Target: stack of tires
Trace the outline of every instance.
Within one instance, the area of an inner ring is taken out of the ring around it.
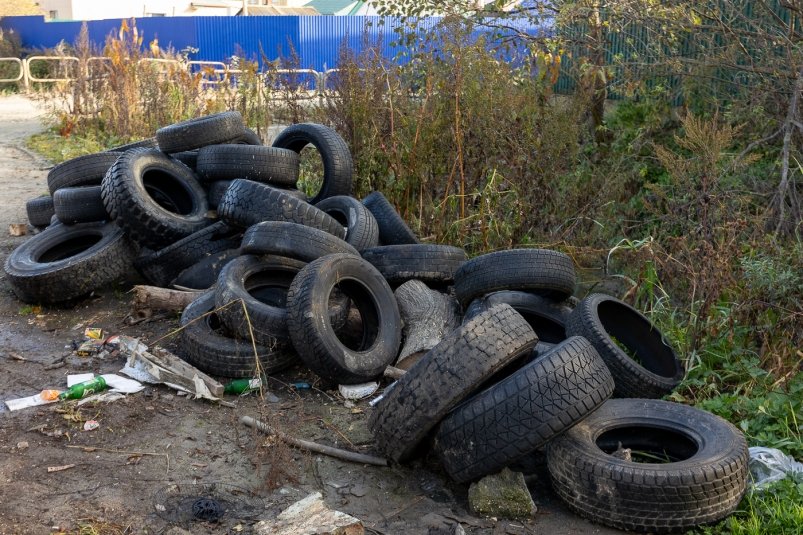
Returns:
[[[625,303],[601,293],[574,299],[576,276],[571,258],[546,249],[513,249],[468,259],[462,248],[421,243],[384,195],[375,191],[361,201],[352,197],[352,160],[346,144],[333,130],[318,124],[291,125],[269,146],[262,146],[235,111],[166,126],[152,140],[65,162],[52,170],[47,180],[53,197],[28,202],[31,224],[44,224],[52,207],[55,216],[47,228],[14,251],[4,266],[15,293],[26,302],[57,303],[76,298],[125,275],[131,264],[152,284],[206,290],[183,311],[181,356],[203,371],[226,378],[275,373],[295,363],[302,363],[328,383],[355,384],[380,379],[402,352],[402,317],[394,288],[433,292],[462,312],[462,323],[446,332],[383,395],[368,417],[379,450],[399,463],[433,450],[455,482],[470,482],[543,450],[555,491],[574,511],[595,521],[623,529],[658,532],[680,530],[722,518],[734,510],[745,490],[748,451],[743,436],[726,421],[692,408],[659,400],[679,384],[684,372],[673,350],[646,317]],[[311,199],[297,189],[300,151],[312,143],[323,161],[322,187]]]

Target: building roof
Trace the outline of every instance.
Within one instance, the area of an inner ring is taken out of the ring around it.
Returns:
[[[313,7],[308,6],[298,7],[272,6],[252,6],[248,5],[248,16],[266,16],[287,15],[310,16],[314,16],[321,14]],[[236,15],[243,15],[243,11],[242,8]]]
[[[317,10],[322,15],[335,15],[349,8],[356,3],[356,0],[312,0],[305,5],[305,7],[311,7]]]

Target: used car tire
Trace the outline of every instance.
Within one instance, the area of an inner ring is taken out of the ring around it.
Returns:
[[[299,169],[299,155],[291,150],[265,146],[235,145],[213,145],[204,147],[199,150],[196,169],[200,179],[204,181],[246,179],[281,187],[294,187],[298,179]]]
[[[450,412],[440,425],[435,441],[435,449],[452,479],[462,483],[496,472],[531,453],[590,414],[613,394],[614,382],[607,368],[592,345],[582,337],[573,337],[559,344],[542,356],[538,357],[498,383],[469,399]]]
[[[79,223],[103,221],[109,220],[109,216],[104,206],[101,194],[101,186],[87,186],[79,187],[62,188],[56,191],[53,196],[54,211],[59,221],[67,225]]]
[[[455,293],[463,308],[468,306],[473,299],[499,290],[518,290],[531,292],[561,300],[568,298],[575,291],[576,277],[572,259],[560,252],[543,249],[512,249],[485,254],[474,258],[464,263],[455,275]]]
[[[158,148],[158,146],[155,137],[151,137],[137,141],[131,142],[121,145],[113,147],[104,152],[125,152],[131,150],[143,148],[148,149]]]
[[[212,221],[207,218],[208,207],[205,192],[192,171],[179,162],[154,149],[125,152],[109,170],[103,180],[101,191],[104,205],[111,218],[126,231],[132,241],[149,248],[158,249],[177,241],[209,225]]]
[[[594,522],[625,530],[655,533],[683,532],[695,526],[724,518],[736,509],[745,492],[748,473],[748,449],[744,437],[733,425],[710,413],[684,405],[658,400],[630,399],[612,399],[564,434],[550,442],[547,449],[547,463],[554,490],[572,510]],[[630,461],[622,452],[629,449]]]
[[[346,230],[345,240],[359,251],[378,246],[379,242],[379,230],[376,220],[369,210],[358,200],[349,196],[339,195],[327,198],[317,203],[316,207],[323,211],[338,221]]]
[[[148,281],[157,286],[166,287],[185,269],[210,256],[226,250],[239,248],[242,232],[219,221],[196,232],[155,252],[138,257],[134,262],[134,266]]]
[[[197,149],[209,145],[221,144],[237,140],[243,133],[245,127],[241,114],[236,111],[229,111],[187,120],[158,129],[155,136],[160,150],[165,153],[175,153]]]
[[[419,280],[427,284],[438,285],[445,285],[453,282],[455,272],[468,258],[464,250],[454,246],[427,244],[408,244],[406,245],[389,245],[372,248],[362,251],[362,256],[380,271],[390,284],[396,286],[411,280]]]
[[[266,221],[249,227],[244,233],[241,248],[244,254],[259,255],[276,255],[311,262],[321,257],[329,254],[344,253],[359,256],[359,252],[345,241],[325,231],[291,222],[279,221]]]
[[[496,304],[507,303],[523,316],[538,335],[539,343],[555,344],[567,339],[566,324],[573,309],[564,301],[557,301],[528,292],[514,291],[498,291],[473,300],[465,312],[463,321],[467,321],[480,312]]]
[[[250,340],[252,331],[254,341],[267,347],[272,347],[278,343],[289,343],[290,337],[288,330],[288,312],[286,306],[287,292],[295,276],[307,264],[298,260],[276,256],[259,257],[252,255],[242,255],[227,264],[220,273],[215,288],[215,300],[219,317],[228,330],[246,340]],[[249,330],[249,318],[251,326]]]
[[[233,181],[222,197],[217,210],[221,219],[235,226],[248,227],[264,221],[286,221],[300,224],[326,231],[341,239],[345,238],[345,231],[339,223],[322,211],[282,190],[248,180],[238,179]]]
[[[19,299],[27,303],[51,304],[66,301],[79,297],[116,280],[126,274],[133,258],[133,249],[121,229],[110,223],[88,223],[71,226],[53,225],[26,241],[14,250],[5,262],[4,269],[14,292]]]
[[[386,455],[398,462],[406,460],[414,454],[416,448],[452,409],[499,373],[506,371],[531,353],[537,341],[537,337],[525,320],[507,304],[500,304],[478,315],[449,334],[388,389],[369,417],[368,424],[375,437],[377,447]]]
[[[378,225],[380,241],[382,245],[391,245],[414,244],[420,243],[418,239],[393,206],[384,196],[381,192],[375,191],[365,197],[362,202],[373,215]]]
[[[614,397],[659,398],[671,392],[683,380],[684,370],[675,352],[657,328],[644,315],[625,303],[613,297],[602,294],[592,294],[581,301],[569,317],[567,325],[567,334],[583,336],[593,344],[610,370],[616,384]]]
[[[342,384],[364,383],[381,376],[385,368],[395,360],[401,344],[401,324],[399,310],[392,290],[378,271],[361,257],[348,254],[331,254],[318,259],[304,267],[293,280],[287,295],[288,324],[290,337],[301,358],[310,369],[322,378]],[[362,321],[363,335],[357,344],[348,347],[337,336],[338,326],[333,325],[328,313],[330,296],[336,288],[347,296],[352,306],[359,311]]]
[[[349,148],[341,136],[334,130],[324,125],[313,123],[301,123],[292,125],[283,130],[274,140],[272,146],[291,150],[299,154],[307,145],[311,144],[319,151],[323,164],[323,183],[319,192],[310,200],[310,204],[316,204],[323,199],[338,195],[350,195],[352,187],[353,161]]]
[[[48,188],[52,196],[60,188],[99,185],[108,170],[123,153],[119,152],[103,152],[81,156],[68,160],[57,165],[48,172],[47,178]]]
[[[267,347],[256,345],[256,357],[253,342],[229,336],[223,328],[215,309],[214,293],[210,291],[201,295],[185,308],[181,316],[182,334],[182,353],[184,360],[203,371],[214,375],[233,378],[254,377],[259,376],[259,372],[270,375],[288,367],[299,360],[292,350],[286,346]],[[259,370],[257,366],[257,355],[259,363]]]
[[[240,251],[238,247],[237,249],[227,249],[203,258],[194,264],[182,270],[170,284],[171,287],[192,289],[197,290],[203,290],[208,289],[215,285],[220,274],[224,267],[229,263],[240,256]]]
[[[52,195],[43,195],[28,200],[26,203],[26,210],[28,221],[33,227],[47,227],[55,213]]]

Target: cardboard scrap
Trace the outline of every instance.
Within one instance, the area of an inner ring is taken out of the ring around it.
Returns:
[[[365,531],[362,522],[358,519],[342,512],[330,509],[323,500],[321,492],[316,492],[297,502],[283,511],[274,520],[264,520],[257,523],[254,527],[254,533],[258,535],[364,535]]]
[[[198,397],[217,401],[223,395],[224,389],[223,385],[168,351],[161,348],[155,347],[151,350],[138,339],[120,335],[119,340],[120,352],[127,357],[126,365],[120,372],[139,381],[175,385]]]

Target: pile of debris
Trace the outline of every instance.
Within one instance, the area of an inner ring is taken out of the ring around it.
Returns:
[[[4,267],[18,298],[30,303],[57,303],[71,300],[125,275],[132,264],[152,285],[203,290],[182,312],[182,357],[204,372],[228,378],[272,374],[300,361],[328,383],[354,385],[379,380],[385,375],[397,378],[373,404],[368,421],[380,452],[400,463],[433,450],[455,482],[468,482],[498,472],[536,451],[545,450],[550,478],[558,495],[576,512],[602,524],[639,531],[671,531],[714,521],[733,512],[745,491],[748,454],[744,436],[726,421],[690,407],[658,400],[678,385],[684,373],[676,354],[646,317],[619,299],[597,293],[575,300],[576,275],[570,257],[544,248],[492,252],[469,260],[462,248],[421,243],[381,192],[373,192],[361,201],[352,197],[352,160],[346,144],[335,131],[318,124],[291,125],[265,147],[233,111],[160,128],[153,140],[71,160],[53,168],[47,179],[53,197],[28,202],[31,224],[51,224],[13,252]],[[295,187],[299,178],[299,152],[312,143],[323,158],[322,188],[310,199]]]

